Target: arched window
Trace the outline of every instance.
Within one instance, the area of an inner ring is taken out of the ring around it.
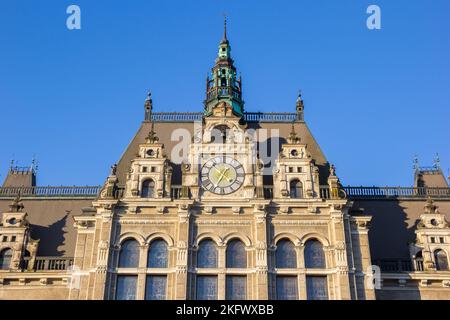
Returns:
[[[139,244],[136,240],[132,240],[131,239],[127,240],[122,243],[119,255],[119,263],[118,267],[121,268],[137,268],[139,264]]]
[[[155,184],[153,180],[152,179],[148,179],[143,182],[142,187],[141,197],[144,198],[154,198],[155,194]]]
[[[10,269],[11,259],[12,261],[12,255],[13,253],[11,249],[4,249],[0,254],[0,270],[6,270]]]
[[[305,245],[304,253],[305,265],[306,268],[324,268],[326,267],[324,251],[323,250],[323,246],[320,241],[316,240],[308,240]]]
[[[239,240],[234,240],[230,242],[229,242],[227,246],[226,255],[226,267],[229,268],[246,268],[247,266],[247,255],[246,253],[244,244]]]
[[[293,179],[290,183],[290,198],[293,198],[298,199],[303,198],[303,187],[302,182],[297,179]]]
[[[147,265],[148,268],[167,268],[168,264],[168,251],[167,244],[164,240],[160,239],[156,240],[154,240],[150,245],[148,254]]]
[[[280,240],[277,244],[276,253],[276,267],[279,268],[296,268],[297,266],[297,256],[295,248],[293,243],[286,239],[282,239],[284,240]]]
[[[197,254],[197,267],[200,268],[216,268],[217,266],[217,256],[218,258],[216,245],[213,240],[208,239],[210,240],[204,240],[200,242],[199,247]]]
[[[441,271],[447,271],[449,270],[449,266],[447,256],[445,252],[445,251],[439,249],[434,252],[435,262],[436,266],[436,270]]]

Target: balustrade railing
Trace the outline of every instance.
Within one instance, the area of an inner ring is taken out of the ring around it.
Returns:
[[[34,266],[34,270],[37,271],[57,271],[66,270],[73,265],[74,258],[70,258],[48,257],[36,257]]]
[[[431,197],[438,198],[442,197],[443,198],[450,197],[450,188],[442,188],[424,187],[420,188],[410,187],[352,187],[348,186],[344,188],[349,198],[422,198]]]
[[[244,115],[244,119],[249,122],[292,122],[298,120],[302,120],[300,114],[294,113],[280,113],[272,112],[274,113],[254,112],[245,112]],[[202,121],[203,113],[199,112],[153,112],[152,115],[152,120],[158,122],[189,122]]]
[[[13,197],[19,195],[22,197],[96,197],[98,194],[101,188],[100,186],[37,186],[33,187],[0,187],[0,197]]]
[[[414,271],[413,265],[411,261],[410,260],[396,259],[387,259],[385,260],[375,260],[372,264],[379,266],[381,271],[384,272],[389,273],[410,272]]]

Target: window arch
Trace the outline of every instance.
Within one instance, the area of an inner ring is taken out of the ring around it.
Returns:
[[[11,262],[12,258],[13,252],[10,248],[3,250],[0,254],[0,270],[6,270],[10,269]]]
[[[226,255],[226,267],[229,268],[246,268],[247,266],[247,256],[246,252],[245,247],[242,241],[236,239],[229,242],[227,246]]]
[[[293,198],[298,199],[303,198],[303,186],[302,182],[298,179],[292,179],[290,183],[290,198]]]
[[[434,252],[434,256],[435,260],[436,270],[441,271],[448,271],[449,269],[449,267],[447,255],[444,250],[439,249]]]
[[[136,240],[132,239],[127,239],[129,240],[126,240],[122,243],[119,255],[119,260],[118,267],[121,268],[137,268],[139,264],[139,244]]]
[[[197,267],[200,268],[216,268],[217,266],[218,255],[217,254],[217,249],[216,245],[214,241],[210,239],[208,239],[200,242],[197,254]]]
[[[280,240],[277,244],[276,253],[276,267],[279,268],[296,268],[297,266],[297,255],[294,244],[289,240],[287,239],[282,239],[284,240]]]
[[[313,240],[308,240],[305,245],[304,253],[305,265],[306,268],[326,268],[325,255],[323,250],[323,246],[321,242],[315,239]]]
[[[168,266],[168,248],[167,244],[164,240],[160,239],[158,239],[151,242],[148,253],[147,266],[149,268],[167,268]]]
[[[155,196],[155,183],[152,179],[148,179],[143,182],[142,187],[141,197],[144,198],[154,198]]]

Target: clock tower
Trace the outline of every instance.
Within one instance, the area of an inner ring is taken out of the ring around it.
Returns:
[[[215,106],[220,102],[226,102],[232,109],[233,114],[239,117],[243,116],[244,110],[244,102],[242,99],[242,79],[237,77],[237,74],[233,59],[231,57],[231,47],[227,38],[226,19],[224,20],[224,34],[219,46],[219,50],[211,75],[208,75],[206,81],[206,98],[204,102],[205,107],[204,112],[205,116],[211,115]]]

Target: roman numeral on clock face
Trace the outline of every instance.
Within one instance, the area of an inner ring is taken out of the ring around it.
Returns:
[[[220,195],[224,195],[232,193],[239,189],[243,184],[245,177],[245,172],[243,166],[235,159],[225,155],[221,156],[216,156],[205,162],[201,169],[201,179],[203,188],[213,193]]]

